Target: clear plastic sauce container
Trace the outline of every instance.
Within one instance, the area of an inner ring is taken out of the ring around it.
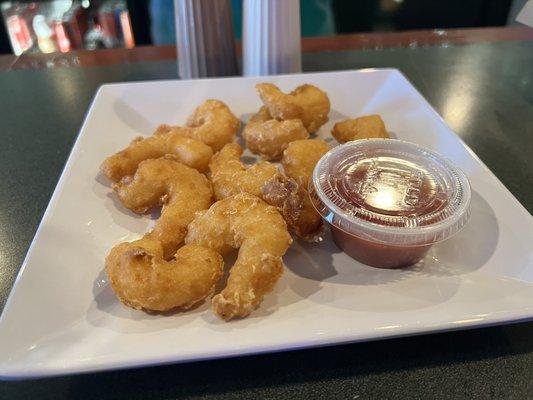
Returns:
[[[397,268],[414,264],[424,257],[431,246],[450,237],[459,231],[469,219],[471,192],[468,180],[464,173],[445,158],[434,152],[412,143],[390,139],[363,139],[340,145],[326,153],[317,163],[309,187],[310,197],[315,208],[330,225],[333,238],[338,247],[353,258],[367,265],[383,268]]]

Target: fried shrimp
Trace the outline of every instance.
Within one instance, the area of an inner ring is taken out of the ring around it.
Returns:
[[[214,314],[227,321],[235,317],[244,317],[250,314],[261,302],[266,294],[271,292],[283,272],[282,258],[292,241],[287,229],[285,222],[275,207],[269,206],[260,199],[247,193],[242,193],[217,202],[208,210],[198,214],[189,226],[185,241],[187,245],[198,245],[208,247],[222,254],[233,248],[239,248],[237,260],[231,268],[226,287],[211,300]]]
[[[298,139],[305,139],[309,137],[309,134],[305,128],[301,120],[295,119],[280,121],[273,119],[263,120],[265,111],[263,109],[259,111],[257,117],[253,117],[242,132],[247,146],[253,153],[261,155],[264,159],[271,160],[275,160],[281,158],[283,151],[288,145],[291,142]]]
[[[306,240],[314,240],[322,225],[322,217],[317,213],[310,200],[306,187],[283,174],[279,174],[264,185],[262,189],[262,198],[268,203],[278,208],[287,223],[296,235]]]
[[[260,83],[255,86],[261,99],[264,104],[268,109],[270,115],[277,120],[283,120],[300,119],[305,127],[310,132],[315,132],[321,126],[327,122],[330,109],[330,102],[326,93],[314,86],[307,84],[299,86],[289,94],[283,93],[276,85],[269,83]]]
[[[346,143],[346,142],[360,139],[377,138],[390,138],[382,119],[379,115],[375,114],[352,119],[347,119],[335,124],[331,133],[336,140],[340,143]]]
[[[261,106],[257,113],[253,114],[248,122],[248,123],[265,122],[273,119],[267,107],[265,106]]]
[[[220,200],[230,196],[245,192],[257,196],[261,196],[261,189],[265,182],[274,177],[278,172],[277,167],[269,162],[260,162],[248,167],[243,164],[240,160],[243,150],[237,143],[231,143],[226,145],[217,153],[213,157],[209,166],[211,173],[211,177],[215,198]]]
[[[286,175],[293,179],[306,189],[315,166],[318,161],[324,154],[330,150],[330,147],[328,143],[321,139],[311,139],[307,140],[299,140],[291,142],[283,153],[283,156],[281,161]]]
[[[314,239],[322,226],[322,219],[313,206],[310,200],[307,189],[314,168],[318,160],[331,148],[326,142],[320,139],[309,139],[291,142],[283,154],[282,163],[286,175],[279,174],[273,179],[266,183],[262,189],[262,198],[268,203],[278,207],[288,224],[299,237],[308,240]]]
[[[112,182],[117,182],[124,177],[131,175],[136,171],[139,164],[144,160],[162,157],[167,154],[173,154],[178,161],[201,172],[206,171],[213,153],[210,147],[199,141],[184,136],[176,130],[162,134],[158,134],[145,138],[140,137],[133,140],[127,148],[105,159],[101,166],[102,173]]]
[[[157,221],[152,231],[145,236],[151,239],[155,240],[161,244],[165,257],[171,257],[175,252],[185,236],[187,226],[194,217],[196,212],[208,208],[212,201],[212,189],[209,181],[203,174],[176,161],[169,156],[158,159],[151,159],[141,162],[134,176],[125,178],[113,186],[120,200],[125,207],[137,213],[145,213],[159,206],[163,206],[160,217]]]
[[[208,208],[211,204],[212,192],[208,179],[195,170],[173,160],[168,156],[164,158],[143,161],[134,176],[125,178],[114,187],[124,205],[135,212],[143,213],[155,206],[163,205],[162,213],[153,230],[145,235],[142,239],[128,243],[122,243],[114,247],[106,259],[106,270],[113,288],[118,298],[125,304],[134,308],[156,311],[164,311],[179,307],[187,308],[204,299],[212,292],[223,271],[223,259],[218,253],[206,247],[196,246],[184,246],[178,249],[185,237],[187,225],[192,221],[198,211]]]
[[[304,187],[286,177],[278,170],[276,166],[268,162],[260,162],[250,167],[246,167],[240,160],[242,149],[237,143],[227,144],[220,152],[214,155],[210,164],[211,178],[216,199],[220,200],[241,193],[247,193],[261,198],[269,204],[277,207],[294,233],[303,238],[311,239],[321,226],[321,219],[312,206]]]
[[[218,151],[226,144],[232,142],[236,135],[241,122],[235,116],[226,104],[218,100],[207,100],[196,108],[192,115],[188,119],[185,127],[164,125],[158,127],[156,134],[164,134],[168,132],[178,132],[180,135],[201,141],[211,147],[214,152]]]
[[[216,284],[223,274],[223,260],[220,254],[206,247],[189,245],[185,245],[178,250],[172,260],[166,261],[163,255],[162,245],[157,241],[146,239],[142,239],[131,243],[122,243],[113,248],[106,260],[106,269],[111,285],[117,296],[124,304],[136,309],[143,309],[149,311],[166,311],[176,308],[186,309],[203,300],[212,293]]]

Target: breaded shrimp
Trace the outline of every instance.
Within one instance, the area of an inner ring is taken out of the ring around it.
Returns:
[[[307,187],[280,173],[264,185],[262,189],[262,197],[267,203],[277,207],[287,223],[298,237],[307,240],[314,240],[322,227],[322,218],[316,211],[310,200]]]
[[[260,162],[249,167],[245,166],[240,160],[243,150],[237,143],[230,143],[225,146],[217,153],[213,157],[209,166],[215,198],[218,200],[237,194],[245,192],[257,196],[261,196],[261,189],[265,182],[274,177],[278,172],[277,167],[269,162]]]
[[[311,239],[321,226],[321,219],[312,206],[308,198],[307,192],[304,187],[286,177],[272,164],[268,162],[261,162],[247,168],[240,160],[242,149],[238,144],[233,143],[227,145],[218,153],[213,156],[210,167],[215,197],[218,200],[241,193],[248,193],[261,198],[268,203],[277,207],[291,229],[299,236],[305,239]]]
[[[160,242],[164,252],[164,257],[171,257],[182,242],[185,235],[187,226],[194,217],[196,212],[208,208],[212,202],[212,189],[209,180],[201,173],[174,160],[169,155],[164,158],[145,160],[140,165],[134,176],[125,178],[113,186],[120,200],[125,207],[137,213],[145,213],[157,207],[163,206],[160,217],[151,232],[147,234],[148,238]]]
[[[328,143],[321,139],[310,139],[306,140],[299,140],[291,142],[283,154],[281,162],[286,175],[293,179],[307,189],[307,187],[315,166],[318,161],[324,154],[330,150],[330,147]]]
[[[314,86],[307,84],[299,86],[289,94],[283,93],[276,85],[269,83],[261,83],[256,85],[259,96],[273,118],[280,120],[300,119],[308,132],[314,132],[328,121],[328,116],[330,109],[330,102],[326,93]]]
[[[243,138],[245,139],[246,145],[252,153],[261,155],[265,160],[276,160],[281,158],[283,152],[290,142],[295,140],[308,138],[309,134],[302,123],[300,119],[295,119],[280,121],[273,119],[262,121],[256,121],[263,117],[252,118],[243,131]]]
[[[282,258],[292,241],[287,229],[285,222],[275,207],[269,206],[260,199],[247,193],[242,193],[217,202],[208,210],[199,214],[189,226],[185,242],[189,245],[198,245],[208,247],[220,253],[225,253],[230,248],[239,248],[238,258],[231,269],[226,287],[218,294],[213,297],[212,306],[215,314],[225,320],[249,315],[261,302],[266,294],[271,291],[283,272]]]
[[[145,238],[129,243],[122,243],[114,247],[106,260],[106,269],[112,287],[118,298],[125,304],[136,309],[143,309],[149,311],[166,311],[176,308],[186,309],[203,300],[212,293],[216,284],[223,274],[223,260],[220,254],[213,250],[206,247],[190,245],[183,246],[176,253],[173,259],[167,261],[163,255],[163,249],[160,242]]]
[[[106,270],[113,288],[118,298],[125,304],[135,308],[156,311],[165,311],[178,307],[187,308],[207,297],[213,290],[223,271],[223,260],[218,253],[206,247],[196,246],[186,246],[179,248],[186,234],[187,225],[192,221],[196,213],[210,207],[213,192],[206,176],[168,157],[142,161],[134,176],[125,178],[114,187],[124,205],[135,212],[143,213],[156,206],[163,205],[163,209],[154,229],[139,240],[128,243],[122,243],[114,247],[106,259]]]
[[[250,118],[248,122],[248,123],[265,122],[273,119],[267,107],[265,106],[261,106],[257,113],[253,114]]]
[[[360,139],[377,138],[390,138],[383,121],[379,115],[367,115],[369,116],[364,116],[353,119],[347,119],[335,124],[332,131],[332,134],[339,143],[346,143],[346,142]]]
[[[211,146],[214,152],[218,151],[226,144],[231,142],[235,137],[240,126],[240,122],[234,115],[226,104],[218,100],[207,100],[194,111],[187,121],[186,126],[192,129],[191,137],[201,141]]]
[[[140,137],[133,140],[127,148],[105,159],[101,166],[102,173],[112,182],[117,182],[124,177],[131,175],[135,172],[140,162],[144,160],[162,157],[167,154],[173,154],[178,161],[201,172],[205,172],[213,153],[210,147],[199,141],[186,137],[177,130],[155,135],[145,138]]]
[[[156,134],[160,134],[175,131],[179,132],[183,136],[198,140],[210,146],[214,152],[220,150],[224,145],[233,141],[240,125],[240,122],[234,115],[226,104],[218,100],[209,99],[196,108],[192,115],[188,119],[185,127],[164,125],[158,127]]]

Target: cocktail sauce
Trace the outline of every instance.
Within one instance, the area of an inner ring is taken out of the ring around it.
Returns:
[[[422,259],[432,245],[449,237],[461,229],[469,218],[470,188],[466,175],[450,162],[436,153],[411,143],[387,139],[367,139],[347,143],[331,150],[317,163],[309,190],[311,198],[317,210],[331,226],[334,241],[342,250],[355,259],[367,265],[383,268],[397,268],[413,264]]]

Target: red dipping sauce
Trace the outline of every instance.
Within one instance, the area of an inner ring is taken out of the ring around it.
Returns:
[[[311,199],[316,209],[331,226],[333,238],[338,247],[355,259],[367,265],[383,268],[397,268],[414,264],[423,258],[433,244],[444,240],[456,233],[467,223],[470,213],[470,185],[464,173],[446,159],[434,152],[414,144],[398,140],[384,139],[364,139],[346,143],[331,150],[317,163],[309,189]]]

